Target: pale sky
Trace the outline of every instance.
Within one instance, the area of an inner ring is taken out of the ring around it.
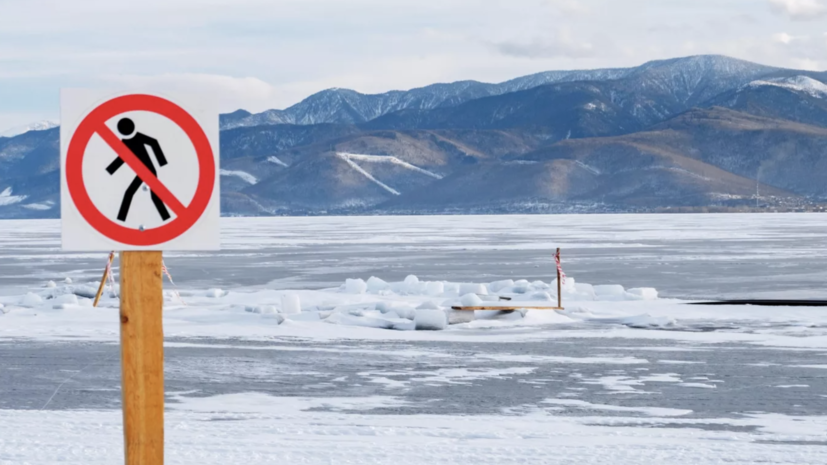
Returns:
[[[722,54],[771,65],[818,70],[827,70],[827,0],[141,0],[0,0],[0,130],[44,119],[58,119],[60,87],[186,89],[218,96],[222,112],[242,108],[256,112],[271,108],[284,108],[324,88],[345,87],[369,94],[466,79],[495,82],[545,70],[635,66],[649,60],[708,53]]]

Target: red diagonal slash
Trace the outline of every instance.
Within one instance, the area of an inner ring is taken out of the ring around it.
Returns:
[[[164,185],[132,152],[105,124],[100,124],[95,131],[116,153],[135,173],[176,215],[180,217],[187,209]]]

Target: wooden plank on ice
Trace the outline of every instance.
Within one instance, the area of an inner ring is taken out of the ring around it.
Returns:
[[[462,306],[452,306],[452,310],[467,311],[483,310],[492,311],[510,311],[522,309],[531,310],[553,310],[560,311],[565,309],[561,307],[537,306],[522,306],[518,305],[500,306],[493,306],[470,306],[466,307]]]

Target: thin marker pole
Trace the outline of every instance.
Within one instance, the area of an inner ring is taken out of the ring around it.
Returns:
[[[114,251],[110,252],[107,265],[104,271],[93,303],[93,307],[97,307],[103,292],[108,275],[111,271],[111,267],[113,262],[114,256]]]
[[[557,271],[557,284],[558,306],[560,308],[562,308],[562,293],[561,278],[560,266],[557,266],[557,262],[560,261],[560,257],[561,249],[557,247],[556,254],[556,263],[555,263]]]

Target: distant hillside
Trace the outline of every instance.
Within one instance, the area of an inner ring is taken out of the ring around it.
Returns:
[[[293,107],[254,114],[241,110],[222,116],[221,149],[222,212],[227,215],[421,213],[661,211],[670,208],[727,208],[808,209],[827,198],[823,180],[827,174],[827,73],[774,68],[720,56],[698,56],[650,62],[634,68],[576,71],[550,71],[495,84],[465,81],[372,95],[334,88],[313,95]],[[53,217],[59,215],[58,129],[48,129],[0,139],[0,218]]]
[[[799,75],[795,76],[754,81],[737,89],[723,93],[706,102],[702,106],[721,106],[763,117],[787,120],[821,126],[827,126],[827,84],[807,76]]]
[[[59,173],[59,128],[47,129],[49,130],[31,131],[12,138],[0,138],[0,218],[37,217],[59,217],[60,178]]]
[[[510,160],[499,160],[456,172],[423,190],[400,197],[382,205],[383,209],[400,211],[409,210],[439,211],[449,204],[451,209],[462,208],[480,210],[487,206],[503,209],[545,202],[555,204],[562,210],[567,205],[606,205],[642,209],[669,206],[740,205],[753,200],[756,190],[755,175],[761,170],[761,195],[788,198],[792,202],[807,196],[825,197],[827,189],[820,181],[827,168],[827,129],[756,117],[720,108],[708,110],[693,110],[649,130],[623,136],[562,141]],[[787,150],[791,143],[797,145],[798,151]]]

